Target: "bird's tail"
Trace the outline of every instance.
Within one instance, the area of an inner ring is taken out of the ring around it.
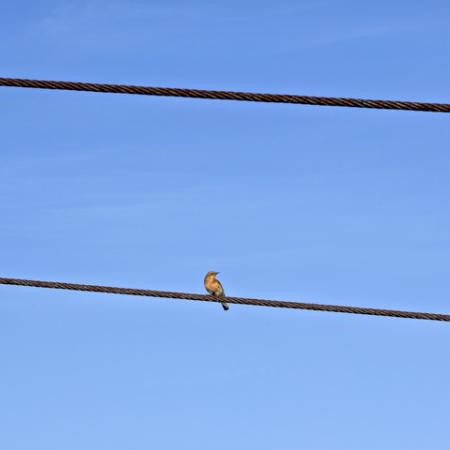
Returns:
[[[224,310],[227,311],[229,310],[229,305],[225,302],[223,302],[221,303]]]

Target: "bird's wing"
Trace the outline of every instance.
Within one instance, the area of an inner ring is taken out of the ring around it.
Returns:
[[[221,296],[225,296],[225,293],[222,285],[219,280],[216,280],[218,284],[219,290],[220,291],[219,294]]]

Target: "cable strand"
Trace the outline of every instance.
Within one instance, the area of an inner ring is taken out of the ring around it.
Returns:
[[[88,92],[128,94],[171,97],[242,101],[297,104],[323,106],[332,106],[377,109],[401,110],[430,112],[450,112],[450,104],[387,100],[377,100],[350,98],[293,95],[285,94],[273,94],[227,91],[153,87],[97,83],[41,80],[13,78],[0,78],[0,86],[60,90],[84,91]]]
[[[286,301],[261,299],[234,297],[226,297],[227,303],[233,304],[257,306],[296,309],[314,311],[334,312],[365,315],[402,318],[450,322],[450,315],[434,313],[404,311],[370,308],[309,303]],[[161,298],[216,302],[220,303],[223,299],[210,295],[141,289],[68,283],[62,282],[7,278],[0,278],[0,285],[9,285],[69,290],[124,295],[140,296]]]

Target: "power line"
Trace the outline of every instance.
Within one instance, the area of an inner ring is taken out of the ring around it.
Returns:
[[[378,316],[450,322],[450,315],[442,314],[368,308],[307,303],[273,300],[247,298],[233,297],[226,297],[227,303],[245,305],[296,309],[345,313]],[[91,292],[139,296],[213,302],[220,302],[224,299],[208,295],[174,292],[140,289],[112,287],[108,286],[91,285],[67,283],[61,282],[6,278],[0,278],[0,284],[33,287],[47,288]]]
[[[347,98],[291,95],[225,91],[190,89],[155,87],[77,82],[40,80],[9,78],[0,78],[0,86],[62,90],[85,91],[103,93],[114,93],[172,97],[197,98],[204,99],[227,100],[260,102],[277,103],[303,104],[307,105],[348,107],[378,109],[403,110],[429,112],[450,112],[450,104],[387,100],[378,100]]]

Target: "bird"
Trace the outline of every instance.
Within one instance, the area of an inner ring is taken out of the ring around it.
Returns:
[[[216,275],[220,272],[209,271],[206,275],[204,281],[204,285],[208,293],[217,297],[225,298],[225,293],[222,285],[218,279],[216,279]],[[225,301],[221,301],[222,306],[225,311],[229,311],[229,306]]]

